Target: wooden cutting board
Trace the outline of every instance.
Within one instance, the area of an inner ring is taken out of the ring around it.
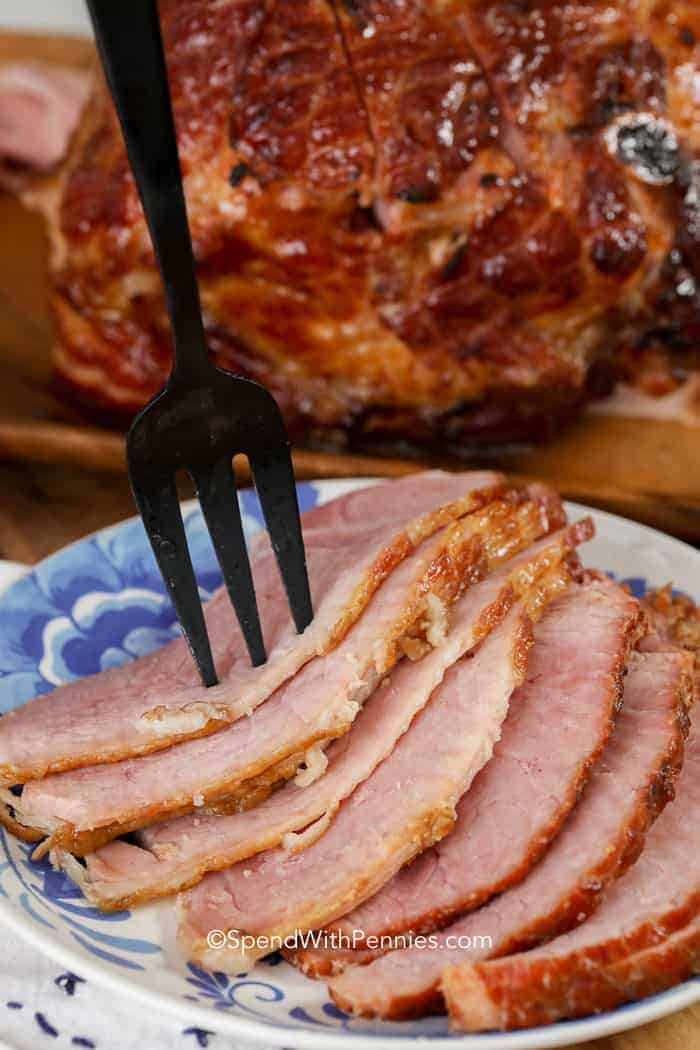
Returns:
[[[429,465],[458,468],[488,464],[520,477],[539,477],[552,482],[568,497],[616,511],[692,540],[700,542],[700,429],[667,422],[649,422],[588,416],[576,421],[550,445],[476,453],[459,460],[410,460],[327,454],[298,449],[294,457],[300,478],[331,476],[397,475]],[[50,360],[52,333],[46,306],[46,247],[42,219],[26,210],[10,195],[0,193],[0,358],[3,380],[0,386],[0,459],[67,464],[102,472],[123,473],[125,469],[123,434],[98,426],[62,400],[53,390]],[[0,61],[35,58],[87,66],[94,59],[92,45],[83,39],[0,34]]]

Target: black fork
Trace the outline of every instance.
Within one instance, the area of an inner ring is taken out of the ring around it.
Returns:
[[[213,365],[207,350],[182,183],[156,0],[88,0],[99,51],[122,127],[125,143],[163,280],[174,345],[173,369],[166,386],[135,419],[127,436],[127,453],[132,489],[160,569],[205,686],[216,684],[217,678],[195,576],[187,546],[175,481],[178,470],[191,474],[224,578],[254,666],[267,659],[242,525],[232,464],[234,454],[247,455],[297,630],[301,633],[311,620],[312,610],[289,443],[277,404],[265,388],[251,380],[225,373]]]

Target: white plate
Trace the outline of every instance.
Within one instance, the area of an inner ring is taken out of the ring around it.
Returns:
[[[435,1047],[457,1046],[482,1050],[536,1050],[588,1040],[645,1023],[700,999],[700,983],[693,980],[660,995],[595,1017],[514,1033],[493,1033],[464,1037],[448,1036],[444,1017],[390,1024],[346,1017],[328,1000],[325,984],[309,980],[281,960],[261,961],[252,973],[239,978],[207,974],[185,965],[172,946],[172,907],[168,902],[106,916],[88,906],[66,877],[52,871],[46,861],[31,862],[31,848],[0,831],[0,921],[69,969],[153,1008],[250,1043],[345,1050],[364,1047],[415,1048],[417,1041]],[[36,693],[49,691],[55,684],[131,658],[173,636],[177,629],[140,522],[129,521],[81,541],[44,561],[0,597],[0,711],[7,711]],[[591,512],[597,526],[597,538],[583,550],[584,561],[629,582],[636,592],[671,582],[700,601],[700,553],[660,533],[609,514],[569,504],[572,517]],[[219,573],[198,510],[190,505],[184,515],[201,588],[207,594],[219,583]],[[367,482],[330,482],[301,483],[298,496],[303,509]],[[244,519],[249,534],[260,527],[259,508],[252,492],[241,493]]]

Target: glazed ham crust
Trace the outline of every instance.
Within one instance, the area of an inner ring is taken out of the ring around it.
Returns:
[[[338,447],[375,445],[400,439],[460,447],[467,441],[546,435],[580,403],[620,379],[637,394],[674,396],[697,366],[700,325],[699,108],[694,79],[700,69],[700,13],[692,0],[609,4],[604,0],[528,3],[450,0],[162,0],[160,6],[182,165],[210,347],[220,365],[263,381],[279,400],[294,436]],[[169,366],[170,342],[156,268],[116,122],[103,85],[97,84],[62,179],[60,214],[50,220],[57,370],[65,385],[91,406],[128,416],[161,387]]]

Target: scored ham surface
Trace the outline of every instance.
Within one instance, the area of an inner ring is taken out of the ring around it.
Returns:
[[[700,314],[699,123],[700,17],[697,0],[546,0],[161,0],[159,8],[209,346],[219,365],[262,381],[278,400],[294,438],[344,448],[385,448],[396,441],[467,452],[473,441],[499,442],[549,435],[577,406],[622,378],[637,405],[689,391],[697,375]],[[91,407],[131,415],[162,387],[170,366],[170,340],[157,270],[114,112],[98,83],[63,181],[61,206],[50,219],[56,364],[63,381]]]
[[[11,785],[93,763],[108,762],[165,748],[173,742],[211,732],[253,710],[310,659],[337,646],[388,574],[422,541],[443,526],[491,500],[503,486],[503,476],[489,472],[454,475],[435,471],[352,492],[303,514],[302,519],[315,618],[302,636],[295,633],[272,549],[264,532],[250,546],[257,596],[268,656],[266,664],[252,669],[240,628],[223,588],[207,603],[206,620],[221,684],[209,689],[203,688],[184,640],[180,637],[159,651],[120,667],[64,685],[49,695],[36,698],[0,719],[0,783]]]
[[[551,515],[540,498],[522,501],[500,500],[458,520],[427,541],[395,569],[340,645],[309,663],[251,716],[209,737],[182,742],[165,751],[128,760],[60,773],[25,785],[21,798],[5,795],[21,823],[51,833],[46,848],[56,844],[76,853],[88,852],[112,838],[172,814],[187,812],[232,790],[269,767],[347,731],[361,704],[405,650],[412,653],[442,639],[446,625],[446,608],[473,581],[550,529]],[[554,517],[558,520],[560,509],[554,505]]]
[[[564,559],[589,532],[587,522],[580,522],[538,542],[468,590],[451,611],[448,638],[416,663],[398,668],[369,699],[348,734],[331,744],[327,752],[327,770],[317,781],[301,789],[292,782],[259,805],[229,816],[194,814],[143,830],[138,837],[139,845],[117,841],[86,857],[84,867],[63,851],[52,853],[52,861],[65,868],[76,880],[89,900],[103,908],[125,907],[193,885],[206,871],[220,869],[282,842],[290,849],[306,848],[324,832],[342,800],[390,753],[396,742],[435,689],[450,666],[492,629],[539,576]]]
[[[530,617],[567,585],[570,576],[563,566],[550,571],[472,653],[455,664],[389,755],[341,806],[328,831],[310,847],[296,854],[279,848],[211,875],[180,898],[180,943],[187,957],[218,969],[238,971],[246,960],[263,953],[270,938],[282,938],[329,923],[375,892],[413,857],[449,832],[454,823],[456,803],[493,752],[513,689],[523,680],[532,634]],[[231,943],[219,952],[208,949],[206,937],[211,928],[244,931],[257,937],[256,948],[247,953]]]
[[[440,933],[428,950],[414,946],[391,953],[365,967],[351,967],[330,982],[331,993],[342,1008],[363,1014],[394,1018],[416,1015],[441,1008],[440,978],[450,964],[493,957],[524,949],[578,924],[595,909],[606,887],[636,860],[650,824],[673,795],[674,783],[683,758],[683,740],[688,728],[688,708],[692,695],[689,653],[634,654],[625,687],[624,703],[614,731],[577,807],[547,853],[523,881]],[[540,715],[554,733],[545,704]],[[555,745],[553,739],[546,760],[553,756]]]
[[[451,834],[402,871],[375,896],[334,924],[336,931],[354,937],[355,946],[363,947],[355,930],[372,939],[404,932],[425,932],[440,927],[521,879],[540,857],[569,814],[610,733],[621,699],[629,648],[639,637],[641,612],[638,601],[609,580],[594,580],[574,585],[547,609],[535,629],[527,679],[511,700],[509,714],[493,756],[457,807],[457,822]],[[319,977],[353,962],[352,951],[302,948],[294,960],[307,972]]]
[[[636,864],[610,888],[593,917],[572,931],[532,951],[497,959],[449,968],[443,976],[442,986],[453,1026],[466,1030],[501,1028],[509,1029],[547,1023],[614,1005],[635,994],[641,985],[614,980],[617,968],[629,968],[644,977],[644,961],[638,954],[651,951],[651,958],[657,961],[665,941],[697,918],[700,901],[700,875],[697,862],[700,851],[700,825],[694,817],[700,805],[700,732],[693,730],[686,745],[683,768],[678,781],[675,802],[666,808],[648,835],[645,848]],[[647,985],[640,988],[647,993],[666,986],[654,962]]]

